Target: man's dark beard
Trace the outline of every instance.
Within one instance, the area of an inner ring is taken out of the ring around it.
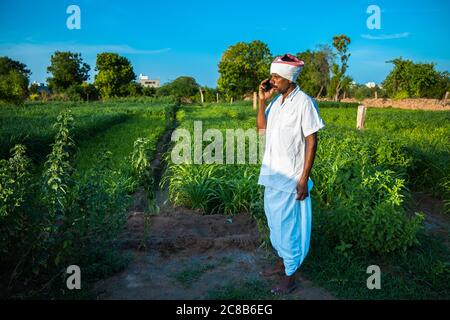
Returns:
[[[280,93],[284,95],[284,94],[290,90],[291,88],[294,89],[296,89],[294,88],[298,85],[294,82],[291,82],[289,87],[285,90],[282,92],[281,90]]]

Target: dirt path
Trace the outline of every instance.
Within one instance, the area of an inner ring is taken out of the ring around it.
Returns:
[[[125,230],[122,236],[124,253],[132,253],[134,258],[126,270],[121,273],[97,283],[93,290],[98,299],[270,299],[279,298],[270,294],[269,290],[278,280],[277,276],[266,278],[259,276],[259,272],[273,262],[274,258],[266,251],[259,248],[258,230],[255,222],[247,213],[233,216],[217,215],[206,215],[184,208],[175,208],[167,203],[167,190],[157,190],[156,201],[161,209],[159,214],[151,216],[150,221],[149,235],[144,244],[144,211],[146,207],[146,198],[143,190],[138,190],[134,196],[134,203],[130,210]],[[298,274],[299,287],[292,293],[281,299],[334,299],[334,297],[323,289],[315,286],[309,281]],[[163,154],[170,147],[171,127],[160,140],[152,166],[156,182],[158,183],[165,168]]]
[[[439,199],[434,198],[430,196],[420,192],[414,192],[412,198],[411,207],[409,211],[411,213],[416,212],[420,212],[424,213],[425,217],[424,226],[426,231],[431,234],[435,235],[441,238],[446,245],[450,248],[450,215],[445,213],[444,206],[444,201]]]
[[[237,298],[252,299],[334,299],[334,297],[323,289],[315,286],[299,273],[298,278],[300,285],[291,295],[283,297],[274,297],[269,292],[270,287],[277,282],[278,276],[263,278],[257,273],[273,261],[266,251],[259,248],[258,233],[256,225],[252,218],[246,214],[236,215],[232,217],[223,215],[201,215],[191,210],[182,208],[174,208],[169,205],[164,205],[159,214],[151,217],[150,232],[145,251],[138,250],[143,234],[143,215],[140,211],[131,213],[127,223],[126,231],[123,236],[124,242],[123,250],[134,253],[135,258],[124,272],[96,284],[94,291],[99,299],[233,299]]]

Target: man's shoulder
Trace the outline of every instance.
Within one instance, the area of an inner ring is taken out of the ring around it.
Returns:
[[[297,93],[294,98],[296,103],[299,104],[303,104],[301,105],[308,103],[315,105],[316,105],[315,99],[314,99],[302,90],[299,88]]]

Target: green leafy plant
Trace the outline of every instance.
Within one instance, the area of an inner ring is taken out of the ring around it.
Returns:
[[[43,176],[44,181],[43,186],[44,201],[51,215],[50,219],[55,223],[61,223],[63,219],[66,206],[66,195],[72,182],[70,175],[73,171],[70,158],[70,152],[74,146],[74,142],[71,135],[74,119],[69,110],[57,116],[57,122],[53,125],[57,131],[54,142],[52,146],[52,152],[48,155]]]

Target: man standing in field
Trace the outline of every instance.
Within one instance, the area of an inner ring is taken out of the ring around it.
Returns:
[[[270,240],[279,257],[278,263],[275,267],[265,270],[260,274],[268,276],[280,273],[284,273],[282,281],[272,289],[272,293],[283,294],[293,291],[296,287],[294,276],[307,254],[309,249],[311,230],[312,208],[309,193],[313,185],[312,181],[309,177],[314,160],[317,146],[317,133],[324,125],[313,99],[299,89],[295,82],[303,67],[304,63],[292,55],[286,54],[277,58],[272,62],[270,70],[271,78],[262,82],[259,88],[259,106],[257,118],[257,127],[260,133],[265,132],[266,138],[265,150],[258,183],[265,186],[264,199],[264,207],[270,232]],[[278,94],[266,108],[266,102],[273,93]]]

